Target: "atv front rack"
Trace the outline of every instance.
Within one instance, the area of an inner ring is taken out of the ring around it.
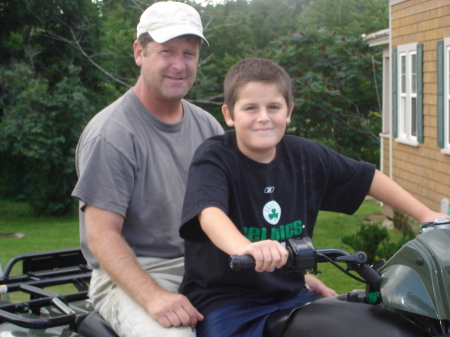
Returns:
[[[57,326],[74,324],[78,314],[70,306],[70,302],[87,300],[88,294],[88,286],[91,275],[91,270],[88,266],[79,248],[66,249],[27,254],[17,256],[9,262],[0,281],[0,292],[9,295],[15,292],[21,292],[29,295],[29,300],[13,303],[6,301],[0,301],[0,322],[8,322],[25,328],[36,329],[42,329]],[[44,289],[54,286],[71,284],[76,288],[77,292],[66,294],[61,294]],[[13,269],[20,268],[21,263],[21,273],[17,275],[11,275]],[[57,312],[51,312],[42,308],[52,307]]]

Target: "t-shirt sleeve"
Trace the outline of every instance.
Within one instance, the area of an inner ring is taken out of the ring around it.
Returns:
[[[208,147],[208,141],[200,146],[194,155],[189,172],[182,214],[182,225],[180,229],[180,236],[186,240],[202,242],[210,240],[203,231],[198,220],[198,214],[203,210],[209,207],[217,207],[227,214],[228,212],[228,194],[229,196],[228,182],[225,165],[218,154],[212,149]]]
[[[329,149],[330,162],[327,183],[327,187],[322,204],[321,210],[338,212],[346,214],[353,214],[358,209],[365,198],[370,188],[375,172],[376,166],[372,164],[364,162],[359,162],[353,159],[341,155]]]
[[[79,179],[73,191],[72,195],[81,201],[81,207],[87,204],[113,212],[117,213],[125,217],[134,186],[134,166],[130,160],[129,156],[123,154],[111,144],[101,137],[96,137],[86,144],[77,152]]]

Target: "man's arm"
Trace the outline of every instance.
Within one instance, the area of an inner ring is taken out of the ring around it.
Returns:
[[[148,311],[150,315],[164,327],[177,326],[195,326],[198,321],[203,319],[202,315],[196,310],[185,296],[167,291],[159,286],[139,265],[133,253],[121,235],[124,218],[120,215],[89,205],[85,206],[86,228],[89,248],[102,267],[108,274],[116,285],[120,287]]]
[[[421,223],[428,221],[432,221],[440,217],[446,217],[447,215],[432,211],[418,200],[415,198],[394,181],[378,170],[376,171],[368,194],[372,196],[376,199],[399,210],[400,211],[409,215]]]
[[[198,216],[199,221],[203,230],[206,234],[217,247],[229,255],[243,255],[248,254],[254,256],[256,264],[255,270],[259,272],[266,271],[276,268],[280,268],[287,263],[288,252],[278,241],[268,240],[258,241],[253,243],[240,233],[234,224],[224,212],[218,208],[214,207],[210,207],[203,210]]]
[[[321,281],[315,277],[309,274],[305,274],[305,280],[306,286],[309,290],[317,293],[323,297],[328,297],[335,296],[338,294],[334,290],[328,287]]]

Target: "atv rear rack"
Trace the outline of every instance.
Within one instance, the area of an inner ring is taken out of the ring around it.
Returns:
[[[8,322],[25,328],[42,329],[57,326],[73,324],[77,318],[77,313],[70,307],[70,303],[77,301],[85,301],[88,297],[88,287],[92,270],[87,264],[79,247],[68,249],[56,250],[20,255],[15,257],[8,264],[0,281],[2,292],[9,294],[16,292],[21,292],[29,295],[29,300],[13,303],[6,301],[0,301],[0,322]],[[61,294],[47,290],[44,288],[70,284],[76,287],[77,292],[66,294]],[[20,268],[22,264],[22,273],[18,275],[11,275],[13,268]],[[42,312],[44,307],[51,307],[56,308],[57,314],[48,311]]]

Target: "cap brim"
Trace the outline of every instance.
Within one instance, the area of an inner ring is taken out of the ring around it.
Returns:
[[[173,25],[171,26],[162,28],[154,30],[148,32],[154,41],[158,43],[164,43],[174,38],[179,37],[185,35],[194,35],[200,37],[209,47],[209,43],[200,31],[194,27],[185,25]]]

